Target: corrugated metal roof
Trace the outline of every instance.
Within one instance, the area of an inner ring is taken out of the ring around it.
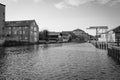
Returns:
[[[20,27],[24,26],[27,26],[36,21],[34,20],[25,20],[21,21],[6,21],[5,23],[6,27],[15,27],[22,26]]]

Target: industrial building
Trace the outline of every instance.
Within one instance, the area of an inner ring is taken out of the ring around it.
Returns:
[[[4,41],[4,33],[5,21],[5,5],[4,5],[0,3],[0,43],[1,45]]]
[[[35,20],[25,20],[21,21],[6,21],[5,26],[5,30],[6,34],[5,32],[6,40],[6,41],[10,41],[25,42],[34,43],[38,42],[39,38],[39,29],[37,24]]]

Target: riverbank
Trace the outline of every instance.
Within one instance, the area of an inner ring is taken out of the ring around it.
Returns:
[[[39,40],[41,41],[33,43],[22,41],[23,42],[17,41],[5,41],[3,45],[1,46],[5,47],[18,46],[30,45],[34,45],[45,44],[52,44],[65,43],[84,43],[86,42],[82,42],[78,41],[80,42],[76,41],[70,41],[72,42],[64,41],[65,42],[61,41],[57,41],[51,40],[47,41],[43,40]]]
[[[22,41],[23,42],[18,41],[20,42],[16,41],[6,41],[0,46],[2,47],[6,47],[19,46],[32,45],[47,44],[52,44],[65,43],[69,43],[67,42],[62,42],[58,41],[60,42],[52,41],[47,41],[43,40],[38,42],[33,43]]]
[[[103,49],[107,50],[108,46],[108,43],[106,42],[91,42],[95,47],[99,49]]]
[[[99,49],[103,49],[107,50],[107,52],[108,56],[109,56],[113,59],[119,63],[120,63],[120,49],[119,45],[118,47],[116,43],[112,43],[100,42],[92,42],[92,43],[95,47]]]
[[[118,62],[120,63],[120,47],[114,46],[109,46],[107,50],[108,51],[108,55]]]

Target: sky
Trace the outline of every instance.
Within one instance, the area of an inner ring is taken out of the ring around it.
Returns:
[[[93,35],[95,34],[95,30],[89,30],[85,29],[88,28],[90,26],[108,26],[109,28],[110,29],[116,27],[120,25],[120,0],[0,0],[0,3],[2,3],[6,5],[6,21],[25,20],[35,19],[38,25],[39,25],[39,29],[40,31],[46,29],[50,31],[71,31],[77,28],[81,29],[88,33]]]

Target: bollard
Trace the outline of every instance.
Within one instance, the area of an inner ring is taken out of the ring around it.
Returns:
[[[109,57],[110,55],[110,49],[108,47],[108,51],[107,49],[108,52]]]
[[[107,44],[105,42],[105,51],[107,48]]]
[[[108,49],[108,44],[106,42],[106,46],[107,48],[105,49]]]
[[[103,43],[101,43],[101,49],[103,49]]]
[[[101,48],[101,43],[100,45],[100,50]]]
[[[113,55],[114,51],[113,46],[111,52],[111,57],[115,58],[114,57]]]
[[[97,42],[95,47],[98,48],[98,45]]]
[[[105,44],[103,42],[103,49],[105,49],[104,46],[105,48]]]
[[[120,48],[118,51],[118,59],[120,63]]]
[[[105,44],[103,42],[103,49],[105,49]]]
[[[106,46],[105,47],[105,42],[104,45],[104,50]]]
[[[118,48],[116,54],[117,52],[117,61],[119,61],[119,58],[118,53],[119,49]]]
[[[117,49],[115,47],[115,60],[117,60]]]

